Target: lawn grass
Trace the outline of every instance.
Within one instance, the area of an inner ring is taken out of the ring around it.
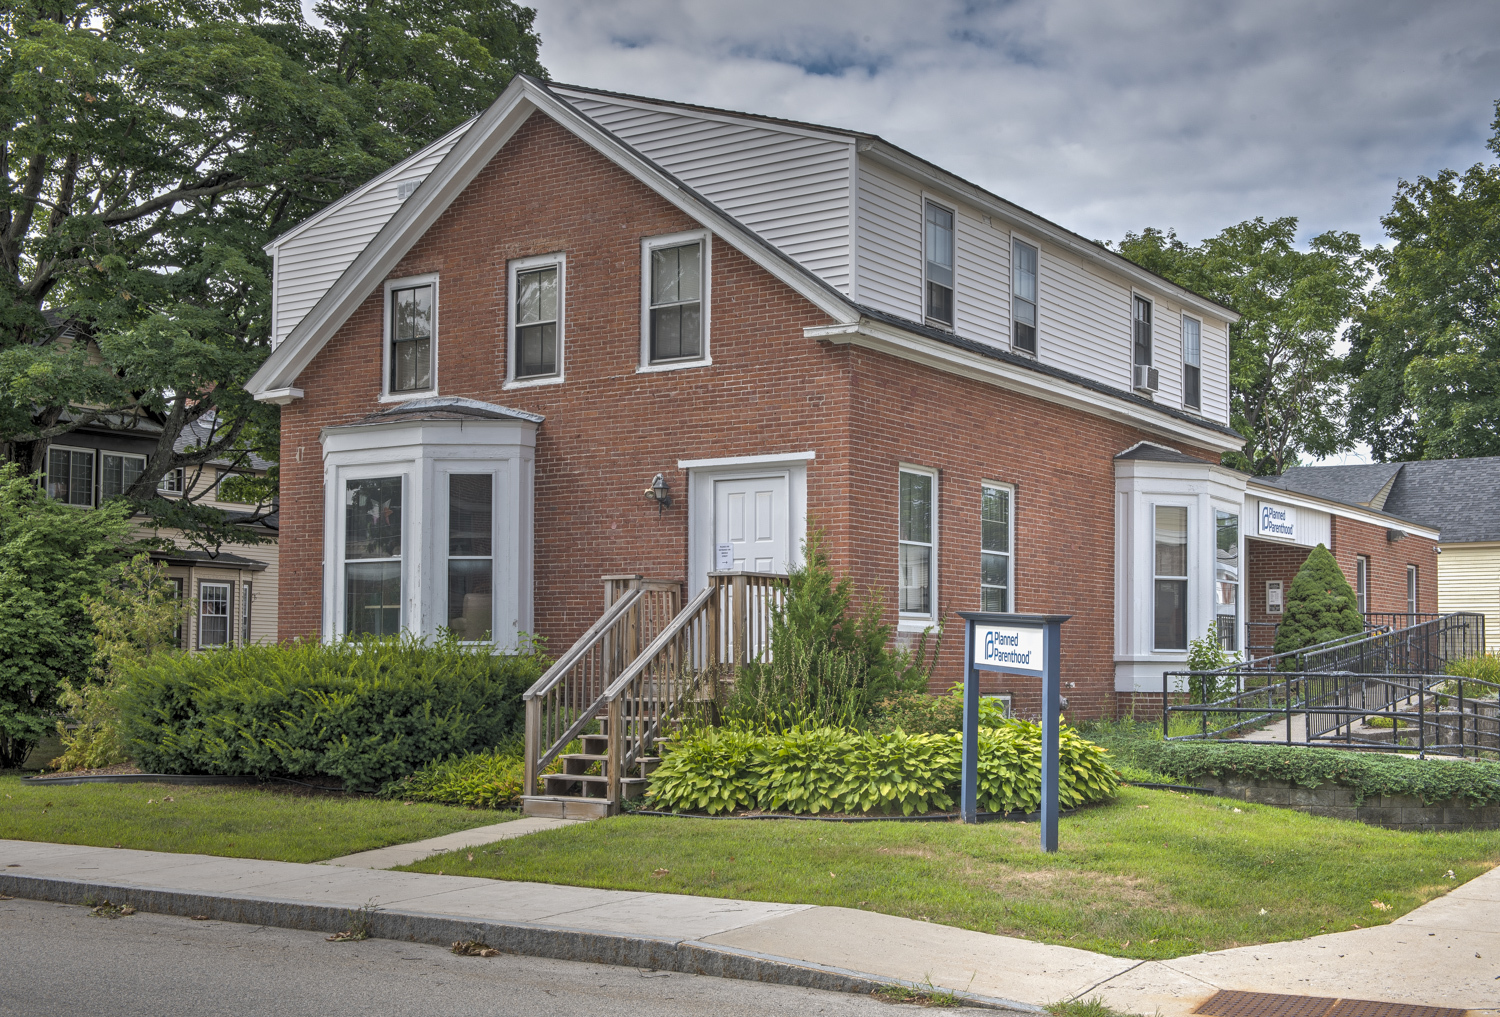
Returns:
[[[419,840],[515,818],[517,814],[437,805],[234,786],[202,786],[147,783],[37,787],[14,775],[0,775],[0,838],[300,862],[312,862],[379,847]]]
[[[984,824],[725,820],[626,815],[536,834],[463,853],[440,855],[406,867],[411,871],[856,908],[1136,958],[1159,958],[1384,924],[1500,862],[1500,832],[1408,833],[1224,799],[1126,787],[1115,802],[1080,810],[1062,820],[1059,853],[1048,857],[1039,850],[1037,825],[1002,822]]]

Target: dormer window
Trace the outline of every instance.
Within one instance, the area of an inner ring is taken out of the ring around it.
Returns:
[[[954,323],[954,211],[928,201],[925,207],[925,314],[928,321],[951,328]]]
[[[436,281],[434,277],[394,281],[387,284],[387,316],[386,395],[401,397],[432,392],[435,388],[435,359],[434,354]]]

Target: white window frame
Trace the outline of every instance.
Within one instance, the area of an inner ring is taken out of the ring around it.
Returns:
[[[1362,617],[1369,612],[1369,587],[1370,557],[1365,555],[1355,555],[1355,590],[1358,609]]]
[[[114,456],[124,459],[133,459],[139,461],[144,472],[148,459],[145,455],[102,449],[97,452],[97,470],[98,498],[101,503],[106,497],[103,491],[104,479],[104,466],[103,459],[107,456]],[[124,494],[123,489],[120,494]]]
[[[1414,564],[1407,564],[1406,569],[1407,597],[1408,611],[1409,616],[1413,616],[1419,613],[1419,567]],[[1409,617],[1408,624],[1413,624],[1412,619]]]
[[[166,471],[158,485],[157,492],[163,495],[183,495],[185,485],[185,468],[177,467]],[[169,478],[175,478],[176,483],[175,487],[168,486]]]
[[[1203,337],[1203,322],[1201,318],[1184,313],[1182,317],[1182,368],[1181,391],[1183,408],[1201,413],[1203,401],[1202,341]],[[1193,365],[1188,362],[1186,337],[1187,325],[1190,321],[1198,326],[1198,363]],[[1196,403],[1189,403],[1187,397],[1187,369],[1194,366],[1198,371],[1198,398]]]
[[[1133,375],[1134,367],[1140,366],[1155,367],[1155,327],[1157,322],[1156,301],[1152,298],[1132,290],[1129,309],[1130,331],[1130,361]],[[1136,339],[1136,325],[1137,319],[1135,313],[1137,300],[1143,302],[1149,307],[1150,317],[1148,335],[1148,359],[1143,365],[1135,359]]]
[[[957,269],[958,255],[958,235],[959,215],[956,207],[949,202],[924,192],[921,208],[920,231],[922,290],[920,298],[922,322],[932,327],[951,332],[957,331],[958,305]],[[948,285],[952,296],[953,322],[947,322],[928,316],[928,259],[926,221],[926,212],[929,204],[948,212],[953,218],[952,236],[953,240],[953,279]]]
[[[1151,594],[1150,613],[1150,646],[1154,654],[1185,654],[1194,638],[1194,592],[1196,584],[1194,578],[1194,536],[1196,504],[1185,500],[1169,498],[1151,502],[1148,522]],[[1182,509],[1185,515],[1184,574],[1174,576],[1158,574],[1156,545],[1157,511],[1162,508]],[[1184,582],[1183,608],[1184,612],[1184,647],[1159,647],[1156,643],[1157,593],[1156,584],[1158,580]]]
[[[984,488],[1005,491],[1008,501],[1007,524],[1007,552],[1006,587],[1009,603],[1008,612],[1017,612],[1015,584],[1015,559],[1016,555],[1015,538],[1016,500],[1015,486],[1010,483],[981,480],[980,515],[980,600],[983,605],[983,591],[987,588],[983,580],[983,556],[986,552],[983,545],[983,510]]]
[[[1042,245],[1024,234],[1013,232],[1009,235],[1011,242],[1008,254],[1008,268],[1010,296],[1010,330],[1009,343],[1011,351],[1029,357],[1040,358],[1041,348],[1041,317],[1040,313],[1041,293],[1042,261],[1041,257]],[[1015,281],[1015,249],[1017,244],[1022,244],[1033,249],[1036,254],[1037,269],[1036,273],[1035,326],[1036,351],[1032,351],[1019,347],[1016,342],[1015,300],[1020,299],[1016,292]]]
[[[47,448],[46,472],[43,478],[43,490],[50,475],[51,454],[54,450],[72,453],[88,453],[92,458],[92,465],[89,492],[89,500],[85,505],[69,501],[60,503],[72,508],[79,509],[92,509],[98,504],[98,474],[100,466],[100,454],[99,449],[68,446],[52,443]],[[71,460],[69,469],[70,477],[69,482],[71,488]]]
[[[441,589],[440,607],[435,608],[436,624],[445,627],[448,622],[448,563],[452,560],[489,560],[491,567],[492,598],[489,640],[461,640],[464,645],[492,645],[496,643],[496,618],[499,607],[499,575],[501,543],[500,521],[501,511],[500,500],[502,494],[498,471],[485,465],[459,461],[442,466],[436,473],[437,488],[440,502],[434,510],[440,530],[435,547],[442,564],[437,579]],[[451,530],[451,484],[453,476],[489,476],[491,488],[491,554],[487,556],[454,556],[449,553]]]
[[[565,351],[567,272],[565,251],[511,260],[508,264],[506,318],[506,380],[502,387],[506,390],[520,388],[562,384],[565,380]],[[516,362],[519,351],[516,341],[516,316],[517,276],[522,273],[555,266],[558,276],[558,297],[556,343],[556,373],[529,377],[517,377]]]
[[[198,590],[196,647],[200,650],[233,645],[234,641],[234,583],[228,580],[209,580],[199,579]],[[224,642],[205,645],[203,641],[204,599],[204,591],[209,587],[225,589],[225,617],[226,629]]]
[[[637,373],[651,373],[710,366],[713,362],[711,353],[712,257],[711,231],[705,229],[645,238],[641,241],[641,310],[640,353]],[[701,245],[701,270],[700,317],[702,332],[702,348],[701,357],[652,363],[650,344],[651,276],[651,252],[658,248],[680,246],[696,241]]]
[[[383,312],[381,392],[379,402],[401,402],[438,395],[440,331],[440,297],[439,276],[436,272],[422,275],[386,280],[383,287]],[[391,294],[392,290],[406,289],[429,284],[432,289],[432,315],[430,356],[432,385],[427,390],[394,392],[390,391],[393,326]]]
[[[937,469],[908,463],[899,463],[895,495],[897,514],[897,553],[896,557],[897,581],[898,632],[920,632],[935,624],[938,616],[939,592],[939,519],[940,473]],[[920,546],[920,542],[905,541],[900,538],[900,475],[904,473],[928,476],[932,483],[931,522],[929,571],[930,609],[925,613],[911,612],[900,610],[900,546],[907,543]]]
[[[1213,568],[1212,591],[1212,612],[1214,625],[1217,631],[1219,617],[1231,617],[1219,612],[1220,579],[1218,573],[1218,531],[1220,514],[1234,518],[1236,522],[1236,569],[1234,582],[1235,598],[1233,617],[1233,639],[1235,646],[1225,648],[1232,651],[1241,651],[1241,624],[1244,607],[1244,594],[1246,574],[1245,561],[1245,536],[1242,529],[1244,514],[1237,506],[1215,503],[1210,506],[1213,536],[1212,541]]]
[[[243,580],[241,584],[241,604],[240,611],[241,645],[251,645],[253,590],[253,580]]]
[[[412,551],[411,499],[417,494],[415,472],[409,463],[383,463],[341,468],[335,471],[336,481],[333,502],[336,514],[332,527],[335,541],[333,549],[334,567],[332,629],[334,639],[347,638],[347,563],[352,562],[387,561],[391,559],[347,559],[345,555],[347,543],[347,515],[344,499],[349,482],[400,477],[402,482],[402,519],[400,567],[400,615],[398,631],[408,631],[412,623],[411,613]]]

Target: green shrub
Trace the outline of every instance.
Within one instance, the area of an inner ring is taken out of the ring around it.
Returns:
[[[1205,776],[1284,780],[1310,788],[1331,782],[1354,789],[1357,803],[1371,796],[1416,796],[1428,803],[1459,797],[1472,806],[1500,803],[1500,762],[1428,759],[1328,749],[1244,744],[1182,743],[1163,742],[1139,751],[1137,758],[1154,770],[1186,781]]]
[[[375,788],[435,760],[503,743],[524,728],[521,694],[542,672],[546,661],[535,655],[501,655],[448,640],[431,645],[406,637],[399,639],[226,648],[200,654],[157,658],[124,666],[125,683],[117,698],[121,729],[143,769],[156,772],[336,777],[355,788]]]
[[[421,801],[478,808],[502,809],[519,807],[524,790],[524,762],[521,753],[513,748],[497,748],[452,756],[427,764],[412,774],[387,784],[381,791],[383,797],[412,801]],[[549,770],[555,771],[558,764],[555,760]]]
[[[910,733],[945,733],[962,730],[964,685],[958,683],[947,695],[937,696],[919,692],[898,693],[880,702],[866,727],[880,733],[900,730]],[[1007,719],[1003,705],[997,698],[985,696],[980,699],[980,726],[995,726]]]
[[[1474,655],[1449,662],[1445,673],[1463,679],[1463,694],[1469,698],[1497,699],[1497,688],[1500,684],[1500,656],[1488,653]],[[1443,690],[1457,696],[1459,690],[1457,681],[1443,686]]]
[[[920,813],[945,810],[955,804],[961,775],[961,735],[954,733],[859,732],[825,727],[766,734],[739,727],[693,730],[671,743],[647,790],[647,797],[656,807],[716,814],[744,809],[765,809],[795,813]],[[1017,719],[980,729],[979,808],[993,812],[1035,811],[1040,801],[1041,730],[1039,725]],[[1064,724],[1061,740],[1060,801],[1066,808],[1109,798],[1117,792],[1118,777],[1105,760],[1105,751]]]
[[[1357,599],[1332,554],[1323,544],[1318,544],[1302,564],[1287,591],[1284,616],[1277,630],[1274,648],[1277,655],[1364,632],[1364,620],[1358,608]],[[1283,669],[1295,670],[1295,659],[1283,665]]]

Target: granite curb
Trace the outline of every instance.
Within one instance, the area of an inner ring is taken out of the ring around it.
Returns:
[[[566,928],[537,923],[460,918],[405,909],[382,909],[377,906],[362,915],[369,937],[447,946],[458,940],[477,939],[505,953],[753,981],[838,992],[867,994],[887,986],[954,993],[966,1006],[1031,1015],[1045,1013],[1040,1007],[1001,998],[975,995],[958,988],[935,986],[691,940]],[[153,913],[328,933],[346,931],[361,911],[345,907],[256,896],[216,894],[0,872],[0,895],[78,905],[109,901]]]

